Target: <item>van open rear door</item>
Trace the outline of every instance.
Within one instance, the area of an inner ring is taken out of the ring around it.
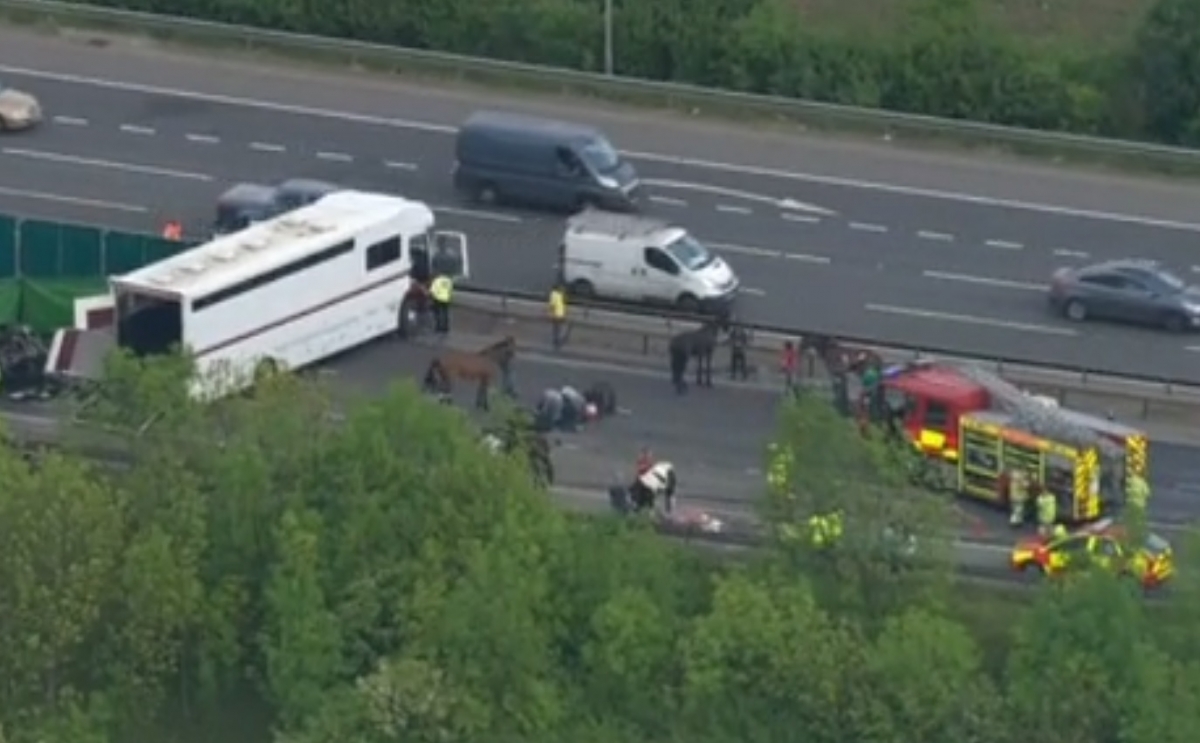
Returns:
[[[430,261],[433,275],[446,275],[456,281],[462,281],[470,278],[468,244],[467,238],[464,233],[451,231],[439,231],[434,234],[434,249]]]

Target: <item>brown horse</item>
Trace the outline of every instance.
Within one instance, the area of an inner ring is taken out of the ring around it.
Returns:
[[[454,380],[477,383],[476,408],[485,411],[489,409],[489,393],[495,379],[499,377],[506,393],[512,393],[511,374],[511,364],[516,352],[516,341],[511,335],[476,352],[453,350],[444,351],[432,360],[425,374],[423,384],[426,389],[447,396],[452,395]]]
[[[823,335],[810,335],[802,337],[799,349],[800,355],[811,354],[821,361],[831,377],[849,373],[859,375],[870,369],[882,371],[885,365],[883,359],[873,350],[861,347],[844,346],[835,337]]]

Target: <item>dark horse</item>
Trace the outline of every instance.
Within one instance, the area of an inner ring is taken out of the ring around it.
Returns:
[[[452,394],[454,380],[477,383],[476,408],[488,411],[490,390],[495,380],[499,378],[505,394],[513,394],[511,379],[511,364],[516,352],[516,341],[511,335],[476,352],[445,350],[432,360],[422,380],[426,390],[448,396]]]
[[[669,352],[673,384],[678,392],[685,392],[687,385],[685,377],[688,360],[694,360],[696,364],[696,386],[713,387],[712,374],[713,359],[724,324],[722,320],[714,319],[706,322],[696,329],[680,333],[672,337],[669,343]]]

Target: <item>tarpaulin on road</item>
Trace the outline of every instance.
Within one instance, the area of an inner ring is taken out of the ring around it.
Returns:
[[[98,278],[74,278],[36,280],[32,279],[20,279],[19,299],[20,303],[19,322],[29,326],[38,334],[49,334],[59,328],[72,326],[74,322],[74,300],[81,297],[105,293],[108,289],[106,280]]]

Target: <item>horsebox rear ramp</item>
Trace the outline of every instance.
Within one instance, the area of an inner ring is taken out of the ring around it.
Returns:
[[[84,330],[66,327],[55,332],[47,357],[45,371],[47,376],[67,382],[97,382],[102,378],[106,358],[116,346],[116,339],[111,330]]]

